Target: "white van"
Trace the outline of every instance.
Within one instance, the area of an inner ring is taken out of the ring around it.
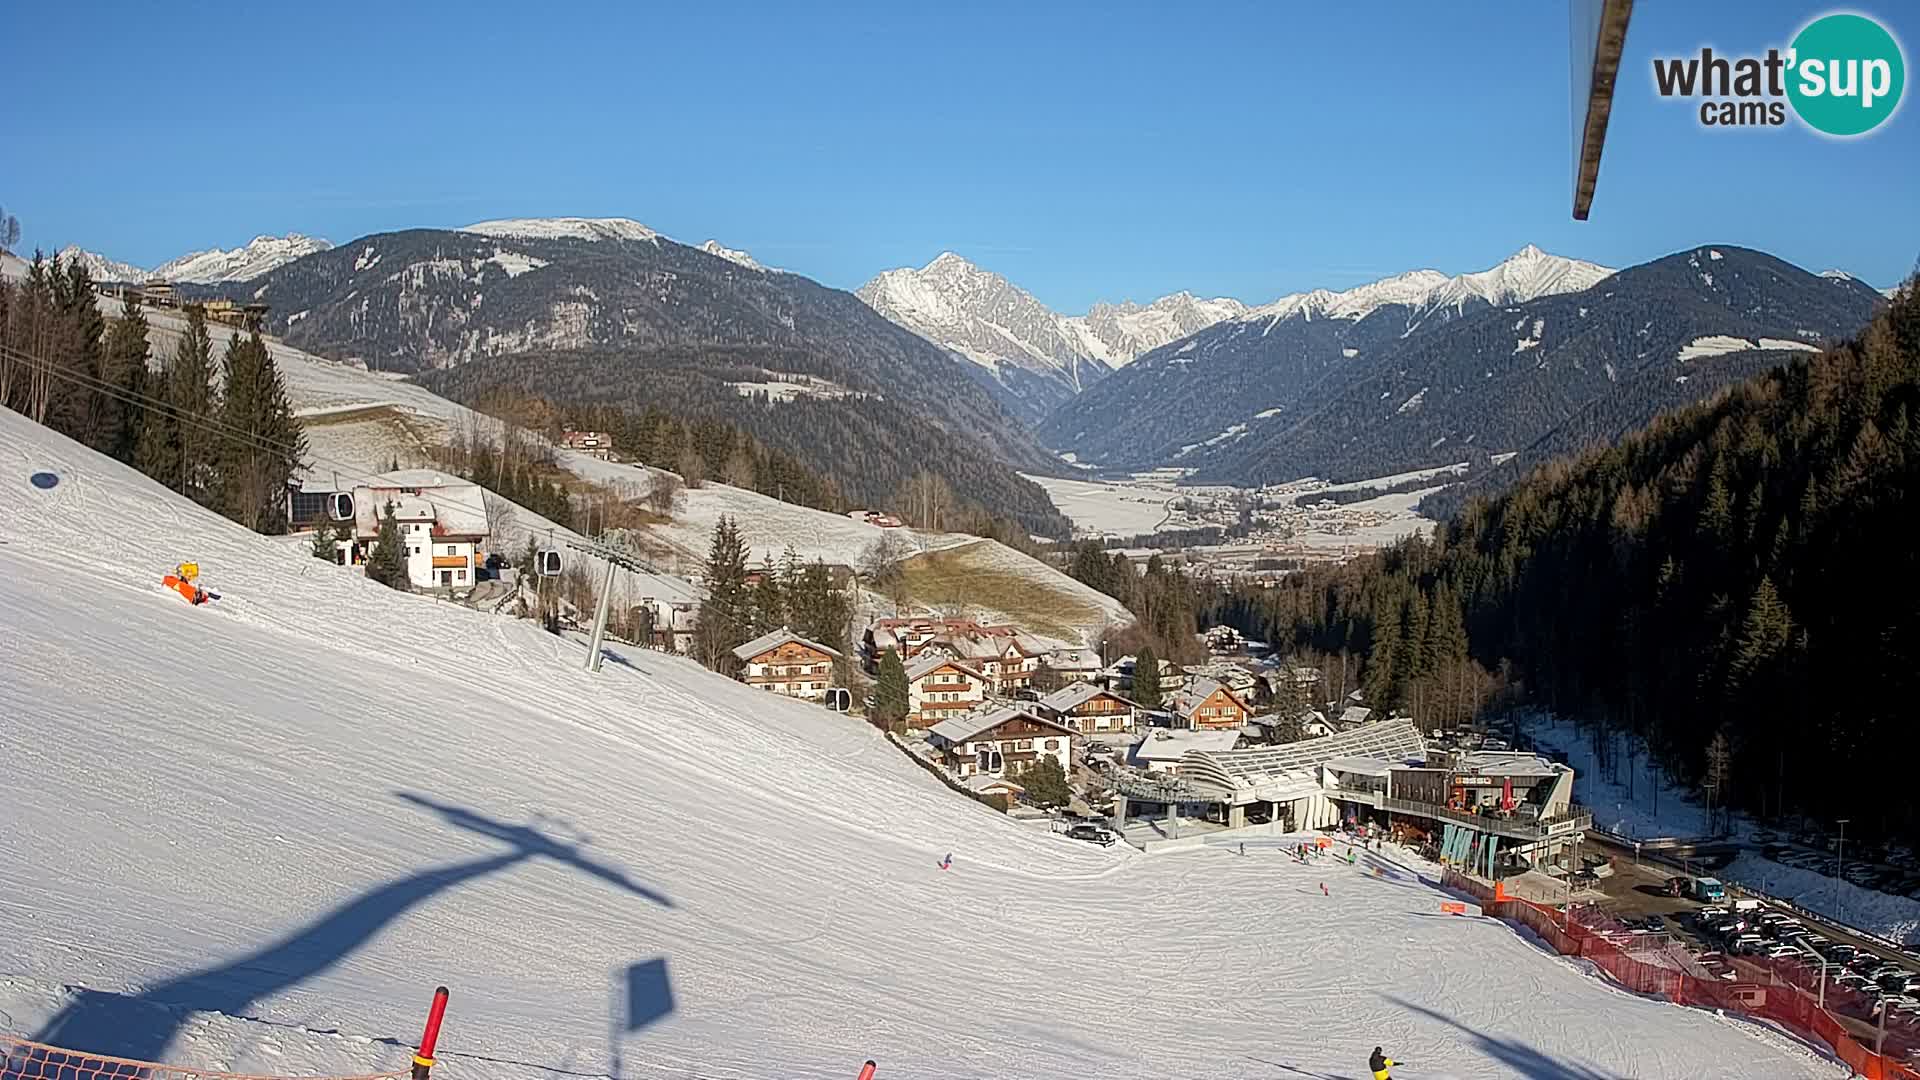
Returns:
[[[1733,911],[1742,913],[1758,911],[1765,907],[1763,902],[1757,899],[1746,898],[1733,900],[1731,906]]]

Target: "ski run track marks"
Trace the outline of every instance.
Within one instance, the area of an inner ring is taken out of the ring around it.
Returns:
[[[723,680],[682,659],[616,648],[599,675],[583,673],[579,640],[387,589],[197,508],[132,471],[0,409],[0,761],[0,1026],[31,1039],[202,1067],[296,1075],[403,1069],[433,986],[453,987],[440,1068],[457,1080],[568,1076],[846,1079],[870,1056],[895,1078],[1359,1077],[1371,1047],[1385,1044],[1411,1078],[1789,1078],[1842,1076],[1839,1067],[1775,1032],[1624,993],[1490,920],[1439,916],[1440,894],[1410,875],[1297,864],[1274,849],[1141,855],[1069,841],[956,796],[859,721]],[[158,584],[164,571],[190,557],[222,600],[194,609]]]

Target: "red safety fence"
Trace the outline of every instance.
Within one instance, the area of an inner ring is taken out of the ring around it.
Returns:
[[[1828,1046],[1838,1058],[1868,1080],[1920,1080],[1920,1025],[1901,1015],[1882,1020],[1869,996],[1829,983],[1821,995],[1821,968],[1794,960],[1759,957],[1727,957],[1716,960],[1717,972],[1666,935],[1634,935],[1598,909],[1557,909],[1504,895],[1484,882],[1449,868],[1441,880],[1444,888],[1476,898],[1485,913],[1526,927],[1559,953],[1588,960],[1623,987],[1680,1004],[1751,1016]]]
[[[56,1047],[0,1033],[0,1080],[402,1080],[430,1080],[434,1052],[449,998],[447,987],[436,987],[421,1041],[408,1070],[346,1077],[290,1077],[283,1074],[245,1074],[137,1060]]]
[[[236,1073],[163,1064],[67,1050],[0,1034],[0,1080],[295,1080],[287,1077]],[[410,1075],[410,1070],[357,1077],[338,1077],[325,1080],[399,1080]]]

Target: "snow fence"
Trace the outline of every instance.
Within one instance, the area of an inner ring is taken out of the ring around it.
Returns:
[[[1838,1058],[1867,1080],[1920,1080],[1920,1069],[1909,1063],[1920,1056],[1920,1025],[1899,1016],[1889,1019],[1883,1032],[1874,1026],[1880,1021],[1869,998],[1850,989],[1828,986],[1822,1008],[1819,990],[1822,975],[1818,965],[1759,957],[1726,957],[1738,977],[1732,981],[1711,976],[1683,948],[1667,939],[1649,948],[1596,909],[1561,910],[1499,893],[1488,883],[1448,867],[1442,879],[1443,887],[1476,898],[1485,913],[1526,927],[1562,955],[1585,958],[1628,990],[1661,997],[1676,1004],[1713,1009],[1771,1022],[1803,1038],[1826,1044]]]
[[[233,1073],[169,1065],[74,1051],[0,1035],[0,1080],[292,1080],[296,1078]],[[302,1078],[298,1080],[400,1080],[411,1075],[411,1070],[354,1077]]]

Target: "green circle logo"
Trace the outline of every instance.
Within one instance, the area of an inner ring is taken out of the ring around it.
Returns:
[[[1856,14],[1827,14],[1804,27],[1791,44],[1788,97],[1796,113],[1809,126],[1830,136],[1848,137],[1866,134],[1887,120],[1896,110],[1904,88],[1904,58],[1897,40],[1875,20]]]

